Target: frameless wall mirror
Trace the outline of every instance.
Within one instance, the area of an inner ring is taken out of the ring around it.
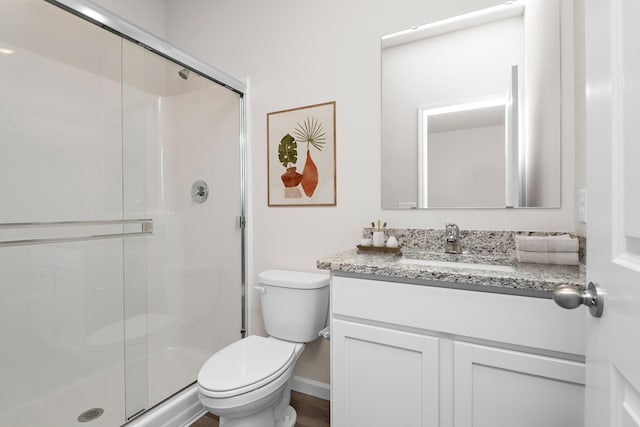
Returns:
[[[383,209],[438,208],[493,208],[560,207],[561,101],[560,38],[560,0],[518,0],[382,37],[382,205]]]

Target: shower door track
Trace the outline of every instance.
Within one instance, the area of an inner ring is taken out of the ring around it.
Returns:
[[[89,226],[118,225],[139,224],[141,230],[117,233],[92,234],[88,235],[63,237],[51,237],[32,239],[8,240],[0,241],[0,247],[5,247],[35,245],[97,240],[119,238],[126,238],[153,234],[153,220],[148,218],[146,219],[129,219],[107,220],[67,221],[35,222],[9,223],[0,223],[0,229],[35,228],[58,227]]]

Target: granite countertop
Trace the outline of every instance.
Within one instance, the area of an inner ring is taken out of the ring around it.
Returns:
[[[465,289],[505,293],[510,293],[551,298],[551,292],[557,285],[566,284],[585,286],[585,267],[583,263],[578,266],[518,263],[512,258],[495,254],[464,254],[456,255],[402,248],[402,255],[395,253],[385,253],[351,250],[317,261],[317,268],[331,271],[338,275],[361,277],[365,275],[371,275],[378,279],[428,285],[441,285]],[[461,262],[475,264],[509,265],[513,267],[513,271],[500,271],[462,267],[440,266],[412,264],[411,259]]]

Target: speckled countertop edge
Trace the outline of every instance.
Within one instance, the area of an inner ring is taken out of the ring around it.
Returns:
[[[383,278],[387,277],[405,279],[411,279],[412,283],[416,281],[433,282],[440,282],[470,285],[481,290],[485,287],[492,287],[494,292],[503,289],[511,289],[549,293],[558,285],[567,284],[583,286],[585,277],[585,266],[564,266],[540,264],[518,264],[508,257],[502,257],[483,255],[476,257],[469,255],[464,260],[448,258],[452,261],[463,261],[469,263],[512,264],[515,268],[514,272],[479,270],[464,268],[440,267],[398,263],[401,258],[398,254],[388,253],[372,253],[362,252],[354,249],[317,261],[317,268],[337,272],[362,274],[375,276]],[[436,259],[445,260],[448,255],[436,253],[432,254],[423,254],[423,258],[428,259],[434,258],[428,255],[436,255]],[[412,253],[412,258],[417,256]]]

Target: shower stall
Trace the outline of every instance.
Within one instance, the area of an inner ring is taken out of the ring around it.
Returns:
[[[0,425],[4,427],[47,426],[118,426],[148,415],[150,408],[166,405],[182,390],[192,390],[200,367],[215,351],[241,338],[244,332],[244,84],[188,56],[86,1],[0,0]]]

